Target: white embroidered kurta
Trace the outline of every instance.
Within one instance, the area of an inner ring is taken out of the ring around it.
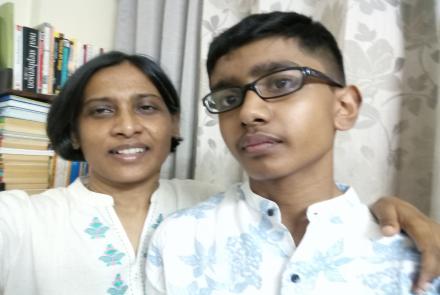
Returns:
[[[309,223],[306,233],[298,247],[294,244],[291,234],[281,222],[280,210],[276,203],[254,194],[247,183],[233,187],[224,194],[219,194],[196,206],[173,214],[159,226],[151,241],[147,261],[147,294],[192,295],[228,294],[271,295],[314,294],[318,295],[329,294],[410,294],[411,285],[418,266],[419,256],[410,240],[404,234],[388,238],[382,237],[379,226],[375,222],[367,207],[360,202],[354,190],[350,188],[341,196],[311,205],[306,212]],[[437,280],[427,294],[439,294],[439,284]]]
[[[145,258],[150,236],[162,219],[171,212],[193,205],[218,191],[217,187],[188,180],[161,180],[158,190],[153,194],[147,218],[144,225],[138,253],[135,252],[113,208],[113,200],[110,196],[89,191],[79,179],[67,188],[58,188],[49,190],[44,193],[29,197],[24,191],[9,191],[0,193],[0,295],[76,295],[121,294],[140,295],[145,293]]]

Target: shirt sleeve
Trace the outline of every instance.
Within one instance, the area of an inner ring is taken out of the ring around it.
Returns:
[[[20,249],[25,231],[26,226],[25,226],[28,215],[26,212],[30,205],[29,196],[23,191],[14,190],[16,191],[6,191],[0,193],[0,294],[2,294],[11,267],[17,259],[19,249]]]

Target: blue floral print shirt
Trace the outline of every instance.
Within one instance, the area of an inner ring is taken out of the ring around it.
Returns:
[[[280,210],[276,203],[255,194],[251,190],[248,183],[235,185],[225,193],[218,194],[192,208],[179,211],[173,214],[162,223],[152,237],[147,259],[147,294],[205,295],[216,294],[302,294],[384,294],[409,294],[420,257],[411,241],[404,235],[383,237],[367,206],[361,203],[354,189],[345,187],[341,196],[311,205],[306,212],[309,224],[300,245],[296,246],[289,231],[281,222]],[[439,282],[435,280],[427,294],[440,294]]]

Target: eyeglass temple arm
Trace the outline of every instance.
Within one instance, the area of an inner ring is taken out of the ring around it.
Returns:
[[[334,86],[341,87],[341,88],[345,86],[344,85],[338,82],[337,82],[326,75],[318,71],[307,67],[303,67],[303,72],[305,75],[317,78],[321,80],[323,80]]]

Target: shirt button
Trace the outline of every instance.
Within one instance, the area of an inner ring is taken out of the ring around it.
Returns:
[[[296,283],[298,283],[300,280],[300,278],[298,274],[292,274],[290,278],[291,282]]]
[[[273,216],[274,214],[274,209],[270,208],[272,209],[268,209],[267,211],[267,215],[269,216]]]

